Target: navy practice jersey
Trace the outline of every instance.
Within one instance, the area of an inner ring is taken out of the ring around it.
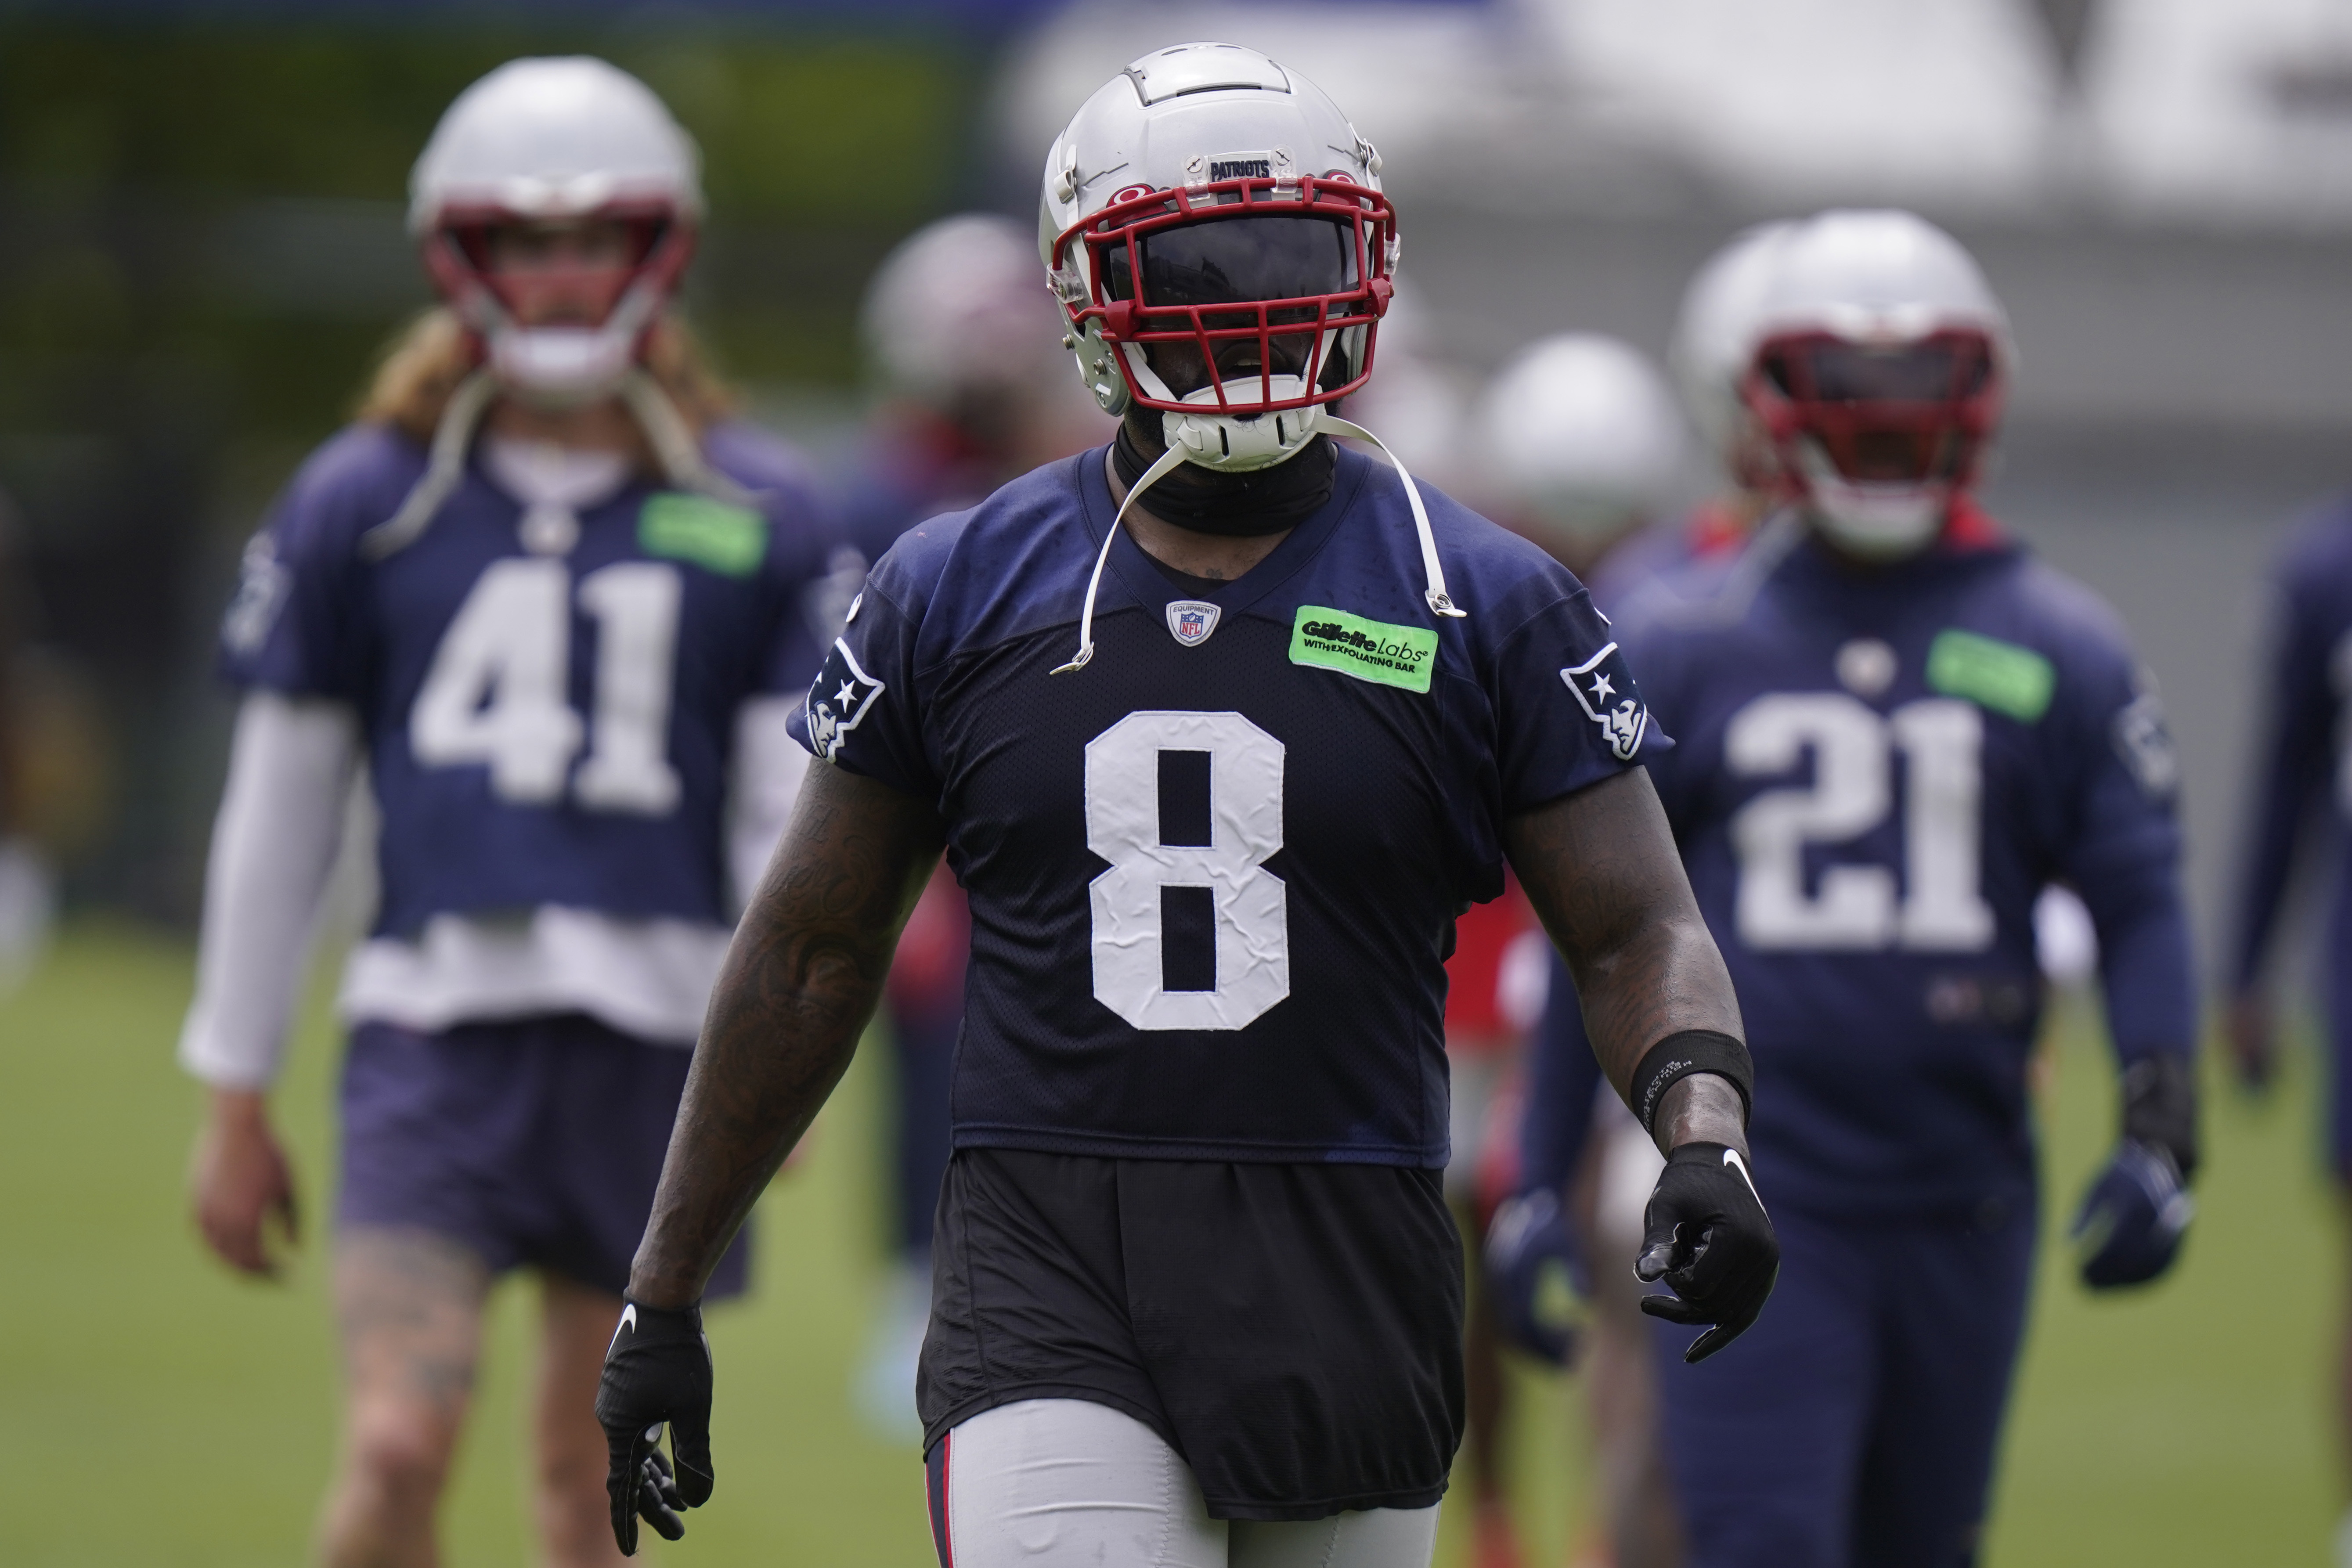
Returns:
[[[1428,607],[1416,535],[1400,482],[1385,465],[1342,451],[1331,499],[1247,574],[1200,600],[1177,586],[1120,531],[1103,577],[1091,662],[1068,673],[1088,574],[1115,512],[1099,447],[1015,480],[973,510],[916,527],[880,563],[810,696],[803,736],[822,758],[938,804],[949,831],[949,859],[971,895],[973,951],[952,1094],[956,1142],[1111,1155],[1443,1165],[1447,1158],[1443,970],[1457,911],[1502,891],[1502,823],[1664,750],[1607,627],[1575,579],[1536,549],[1434,493],[1425,492],[1450,590],[1468,618],[1439,621]]]
[[[554,904],[622,916],[727,921],[721,814],[739,708],[751,696],[803,690],[823,650],[807,620],[833,541],[789,452],[741,426],[713,431],[707,456],[758,501],[757,510],[632,479],[614,497],[580,511],[577,541],[565,554],[533,554],[518,531],[522,510],[474,464],[419,538],[380,561],[362,552],[362,536],[394,515],[425,466],[424,448],[388,426],[361,424],[331,438],[301,469],[247,551],[243,583],[222,631],[225,672],[237,687],[348,702],[357,710],[381,815],[379,935],[412,936],[435,914],[514,911]]]
[[[1752,1138],[1759,1184],[1775,1199],[1834,1210],[1965,1208],[2020,1200],[2033,1180],[2024,1073],[2042,1005],[2032,912],[2041,889],[2062,880],[2083,895],[2102,938],[2110,1026],[2122,1057],[2189,1049],[2196,1036],[2188,938],[2178,887],[2174,758],[2157,704],[2106,607],[1972,517],[1969,528],[1916,559],[1867,570],[1845,564],[1785,520],[1738,557],[1633,595],[1619,622],[1656,715],[1680,744],[1652,768],[1698,898],[1735,980],[1757,1072]]]
[[[2332,949],[2340,954],[2352,941],[2352,866],[2340,820],[2352,811],[2352,501],[2337,501],[2309,520],[2283,555],[2273,574],[2273,644],[2264,734],[2264,764],[2240,893],[2232,978],[2241,990],[2259,981],[2295,859],[2295,850],[2326,805],[2339,820],[2331,848],[2336,862]],[[2352,1029],[2352,1009],[2345,1005],[2352,965],[2330,962],[2330,1022],[2340,1038]]]

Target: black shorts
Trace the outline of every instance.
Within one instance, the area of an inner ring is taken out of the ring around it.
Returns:
[[[1426,1508],[1440,1500],[1464,1429],[1463,1251],[1436,1171],[1360,1164],[1290,1164],[1115,1159],[996,1149],[964,1149],[955,1155],[941,1193],[934,1252],[934,1307],[917,1381],[927,1449],[961,1421],[1002,1404],[1063,1396],[1108,1405],[1150,1426],[1190,1464],[1214,1519],[1307,1521],[1352,1510]]]

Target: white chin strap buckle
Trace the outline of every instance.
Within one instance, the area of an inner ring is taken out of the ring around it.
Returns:
[[[1218,408],[1218,387],[1204,387],[1186,395],[1183,403],[1199,407],[1163,413],[1163,438],[1168,450],[1181,453],[1183,460],[1220,471],[1244,472],[1270,467],[1297,454],[1319,433],[1319,404],[1270,412],[1233,412],[1308,396],[1311,388],[1297,375],[1275,375],[1263,381],[1253,375],[1223,382],[1224,409]]]

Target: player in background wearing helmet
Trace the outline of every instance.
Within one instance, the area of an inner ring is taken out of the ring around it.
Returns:
[[[1321,90],[1254,50],[1188,44],[1143,57],[1090,98],[1046,157],[1040,238],[1087,383],[1121,422],[1116,442],[1026,475],[968,512],[918,526],[879,562],[808,700],[806,737],[823,760],[730,954],[597,1405],[613,1445],[617,1532],[710,1497],[710,1366],[695,1305],[727,1237],[840,1075],[879,990],[898,923],[944,845],[971,899],[974,935],[930,1327],[919,1386],[941,1563],[1426,1565],[1462,1417],[1462,1247],[1441,1193],[1447,1137],[1442,965],[1458,910],[1500,892],[1507,857],[1579,973],[1609,1073],[1675,1154],[1654,1201],[1650,1268],[1675,1284],[1679,1311],[1727,1342],[1762,1310],[1774,1247],[1739,1147],[1747,1072],[1737,1007],[1638,762],[1666,745],[1582,588],[1538,550],[1328,435],[1363,433],[1328,410],[1370,374],[1396,249],[1377,155]]]
[[[1679,1561],[1679,1530],[1659,1447],[1648,1331],[1636,1307],[1643,1288],[1629,1267],[1641,1247],[1643,1205],[1660,1170],[1656,1148],[1600,1076],[1587,1048],[1583,1064],[1557,1050],[1543,1058],[1551,1079],[1570,1073],[1576,1083],[1538,1082],[1536,1092],[1579,1098],[1591,1114],[1555,1144],[1523,1148],[1517,1121],[1503,1132],[1509,1158],[1489,1163],[1502,1174],[1484,1276],[1510,1339],[1530,1353],[1560,1364],[1578,1353],[1586,1370],[1597,1467],[1593,1533],[1581,1560],[1613,1563],[1617,1568],[1669,1568]],[[1626,582],[1616,563],[1625,551],[1716,548],[1722,532],[1685,527],[1670,513],[1684,483],[1685,429],[1662,376],[1638,351],[1612,338],[1576,332],[1538,342],[1504,367],[1482,397],[1478,417],[1495,514],[1591,583]],[[1576,992],[1565,966],[1547,953],[1546,1013],[1576,1014]],[[1581,1336],[1559,1315],[1578,1293],[1591,1295],[1589,1329]]]
[[[544,1281],[533,1509],[550,1563],[614,1561],[593,1393],[708,995],[726,950],[738,887],[755,881],[805,767],[782,725],[824,644],[803,616],[832,546],[792,457],[738,423],[668,307],[703,209],[693,144],[650,90],[599,59],[514,60],[471,86],[447,110],[414,173],[411,225],[446,303],[421,319],[383,364],[359,418],[303,466],[253,542],[223,633],[225,671],[244,694],[207,879],[198,990],[180,1047],[184,1064],[213,1088],[193,1178],[205,1237],[240,1271],[274,1274],[273,1215],[291,1232],[295,1186],[266,1112],[314,913],[362,758],[379,808],[380,908],[343,973],[342,1161],[333,1271],[348,1387],[342,1456],[322,1520],[321,1558],[331,1564],[433,1562],[435,1512],[478,1363],[483,1299],[497,1275],[528,1266]],[[717,1266],[714,1294],[743,1288],[741,1249]]]
[[[887,256],[866,290],[859,327],[877,402],[841,509],[850,537],[866,562],[878,559],[908,526],[974,505],[1011,479],[1105,438],[1109,422],[1071,375],[1058,313],[1039,273],[1032,226],[1000,215],[971,213],[940,219],[916,232]],[[887,1310],[877,1321],[857,1377],[856,1408],[877,1431],[909,1439],[920,1431],[913,1411],[916,1361],[929,1315],[932,1220],[950,1152],[948,1080],[961,1016],[971,931],[968,906],[952,873],[942,863],[901,933],[884,1000],[895,1058],[891,1236],[895,1269]]]
[[[2191,1211],[2185,1186],[2196,1163],[2193,964],[2179,881],[2173,761],[2158,709],[2110,610],[2002,535],[1970,492],[1997,419],[2011,358],[2006,320],[1973,262],[1950,237],[1905,212],[1826,212],[1790,232],[1776,256],[1746,391],[1795,497],[1742,553],[1626,605],[1619,628],[1678,748],[1651,765],[1698,896],[1736,977],[1760,1070],[1752,1122],[1758,1175],[1773,1193],[1786,1255],[1771,1312],[1712,1376],[1680,1366],[1681,1332],[1658,1335],[1666,1446],[1694,1564],[1706,1568],[1973,1563],[2027,1298],[2037,1220],[2026,1080],[2042,996],[2032,910],[2044,885],[2072,882],[2097,926],[2107,1019],[2122,1069],[2122,1138],[2075,1224],[2083,1278],[2095,1289],[2153,1279],[2171,1263]],[[1529,1114],[1580,1120],[1586,1102],[1538,1097]]]

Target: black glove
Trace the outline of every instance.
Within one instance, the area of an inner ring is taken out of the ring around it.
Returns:
[[[2150,1056],[2132,1064],[2122,1076],[2122,1138],[2116,1153],[2088,1190],[2071,1232],[2084,1284],[2096,1290],[2147,1283],[2170,1267],[2194,1213],[2194,1201],[2186,1190],[2198,1163],[2198,1097],[2193,1058],[2184,1053]]]
[[[1664,1279],[1675,1295],[1643,1297],[1642,1311],[1675,1323],[1713,1325],[1686,1350],[1685,1361],[1695,1363],[1714,1353],[1754,1323],[1776,1280],[1780,1254],[1777,1237],[1739,1153],[1719,1143],[1693,1142],[1673,1150],[1646,1208],[1643,1247],[1634,1272],[1645,1283]]]
[[[1567,1365],[1573,1357],[1577,1330],[1582,1321],[1590,1279],[1556,1193],[1538,1188],[1507,1199],[1498,1206],[1488,1227],[1483,1250],[1484,1273],[1500,1329],[1511,1344],[1556,1365]]]
[[[711,1358],[698,1308],[662,1310],[627,1301],[604,1363],[594,1410],[609,1442],[608,1491],[614,1538],[623,1555],[635,1555],[639,1515],[667,1541],[681,1539],[686,1531],[678,1510],[706,1503],[714,1489],[708,1433],[713,1381]],[[665,1424],[669,1431],[675,1474],[657,1448]]]
[[[2171,1265],[2196,1209],[2177,1160],[2168,1149],[2126,1138],[2088,1191],[2070,1233],[2084,1284],[2094,1289],[2108,1289],[2149,1282]]]

